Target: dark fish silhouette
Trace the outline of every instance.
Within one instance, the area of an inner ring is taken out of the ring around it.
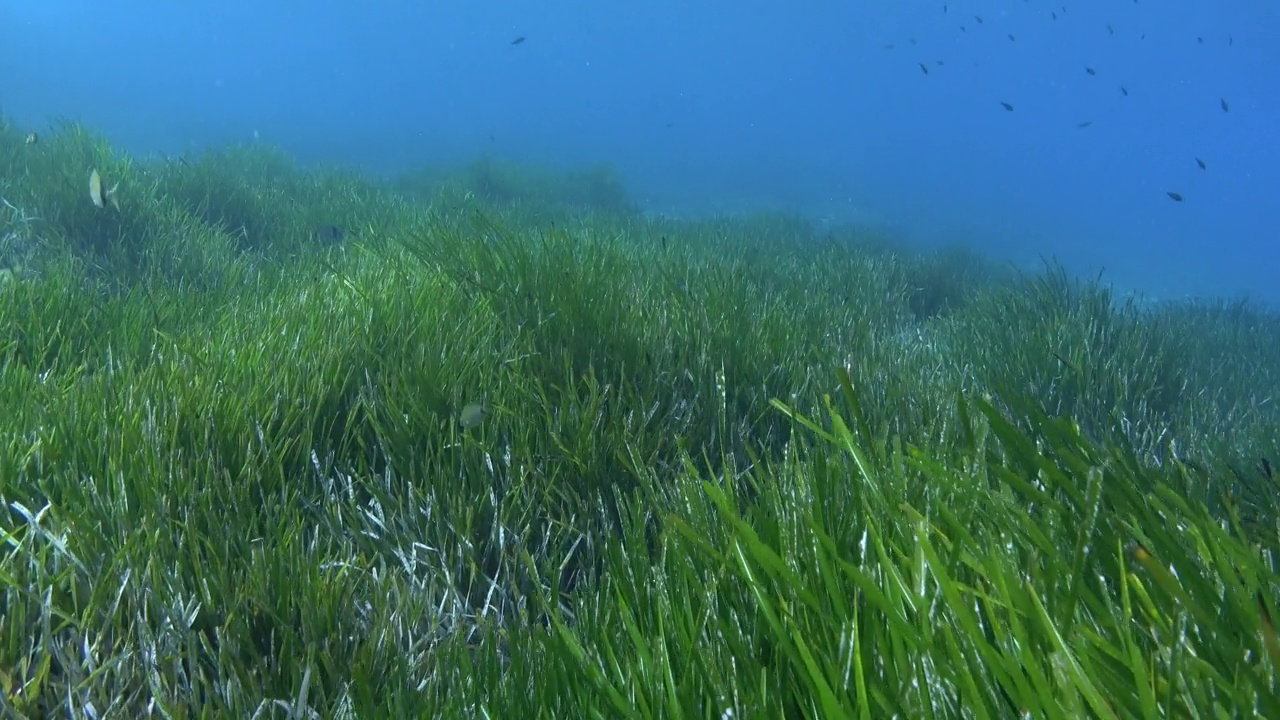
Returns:
[[[1015,109],[1010,103],[1001,101],[1000,103],[1005,110],[1011,112]]]
[[[1083,129],[1089,127],[1092,123],[1092,121],[1084,121],[1077,123],[1076,127],[1079,129]]]
[[[1200,158],[1196,157],[1195,160],[1198,166],[1202,171],[1207,169],[1206,163]]]
[[[509,43],[513,46],[519,45],[525,42],[526,38],[525,36],[518,36]]]
[[[314,240],[319,243],[326,244],[332,244],[340,242],[345,238],[346,233],[342,228],[332,225],[323,225],[315,230],[313,234]]]
[[[1166,193],[1169,198],[1176,202],[1183,202],[1183,196],[1179,193],[1170,191]]]
[[[1086,73],[1092,76],[1096,76],[1096,71],[1093,67],[1085,66],[1084,70],[1085,69]]]
[[[929,71],[927,66],[925,64],[921,63],[920,62],[919,66],[922,73],[927,75]]]
[[[1010,41],[1016,41],[1016,39],[1014,35],[1012,34],[1008,34],[1007,36]]]
[[[1229,105],[1225,98],[1220,98],[1220,106],[1224,112],[1229,112]]]
[[[1120,90],[1122,94],[1123,95],[1127,97],[1129,94],[1129,92],[1126,87],[1122,86],[1121,85]]]

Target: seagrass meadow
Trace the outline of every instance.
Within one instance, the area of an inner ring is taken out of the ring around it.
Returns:
[[[1280,718],[1278,580],[1280,316],[1246,301],[1137,303],[1053,265],[1026,275],[957,248],[922,253],[852,228],[820,231],[785,215],[676,221],[637,213],[608,169],[558,172],[488,161],[388,180],[299,164],[259,144],[180,158],[130,158],[90,130],[70,123],[28,145],[24,130],[3,123],[0,132],[0,658],[0,713],[7,717],[340,718]],[[92,168],[116,191],[117,206],[95,207],[86,187]]]

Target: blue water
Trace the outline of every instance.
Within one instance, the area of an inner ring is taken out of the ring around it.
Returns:
[[[1280,175],[1280,8],[1266,0],[1083,0],[979,2],[694,0],[489,2],[248,0],[6,0],[0,7],[0,112],[33,127],[64,117],[88,123],[130,152],[173,152],[254,140],[279,144],[304,159],[354,165],[380,175],[432,163],[468,161],[485,152],[516,161],[613,164],[649,211],[699,213],[773,208],[805,213],[818,221],[866,223],[923,244],[962,243],[1023,265],[1054,256],[1079,273],[1104,273],[1116,286],[1158,297],[1243,294],[1280,302],[1280,235],[1275,231]]]

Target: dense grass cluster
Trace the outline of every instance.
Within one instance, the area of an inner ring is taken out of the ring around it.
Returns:
[[[1243,302],[1140,306],[1052,267],[1032,277],[1004,271],[958,248],[921,255],[851,229],[823,235],[787,216],[681,221],[639,215],[606,170],[552,176],[487,160],[449,175],[374,182],[349,173],[302,169],[271,148],[245,147],[186,159],[130,159],[77,125],[30,144],[6,125],[0,136],[0,591],[0,714],[19,717],[973,717],[1280,717],[1280,643],[1270,621],[1277,609],[1280,317]],[[119,186],[119,209],[93,207],[85,184],[91,167]],[[338,243],[316,232],[329,225],[346,230]]]

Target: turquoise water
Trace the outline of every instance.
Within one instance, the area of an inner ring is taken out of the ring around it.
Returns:
[[[609,163],[625,177],[636,200],[653,213],[699,214],[773,208],[802,213],[824,223],[865,223],[926,245],[961,243],[1025,266],[1053,256],[1084,275],[1104,271],[1119,287],[1166,297],[1249,294],[1271,301],[1280,300],[1273,212],[1280,183],[1279,19],[1273,4],[1235,0],[1217,3],[1065,1],[850,3],[833,1],[712,3],[662,0],[618,6],[562,0],[538,3],[183,2],[12,0],[0,9],[0,113],[37,129],[62,118],[82,121],[130,152],[176,152],[257,140],[280,145],[297,156],[381,174],[486,155],[546,164]]]

